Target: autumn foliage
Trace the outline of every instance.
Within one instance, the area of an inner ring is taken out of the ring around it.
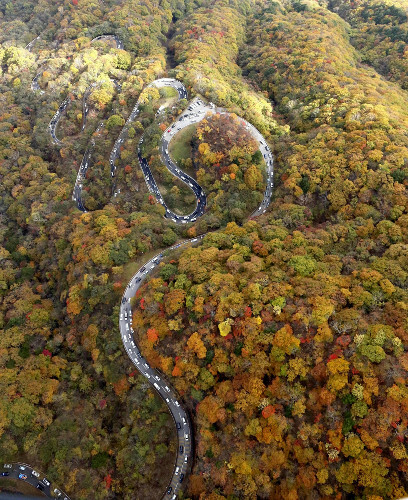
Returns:
[[[0,168],[2,191],[0,303],[0,455],[5,462],[28,461],[62,487],[73,498],[161,498],[173,470],[176,435],[173,420],[162,401],[128,361],[118,333],[119,305],[126,282],[147,259],[182,239],[208,233],[198,246],[170,251],[132,301],[134,335],[146,359],[172,382],[194,422],[195,454],[191,476],[184,478],[184,498],[201,499],[339,499],[396,500],[408,496],[407,389],[408,182],[407,9],[405,0],[175,1],[28,1],[6,2],[0,18],[1,45]],[[181,214],[196,206],[195,194],[163,167],[158,146],[162,133],[186,107],[186,102],[155,88],[143,94],[143,105],[121,146],[114,182],[110,174],[109,153],[143,88],[159,76],[179,77],[189,92],[232,112],[205,118],[176,149],[185,153],[182,166],[202,184],[207,196],[206,214],[187,228],[163,217],[163,207],[148,194],[136,151],[142,134],[152,170],[169,205]],[[274,155],[273,200],[264,216],[247,219],[263,198],[266,182],[265,162],[239,116],[258,127]],[[78,211],[72,199],[73,182],[91,137],[96,141],[82,191],[87,213]],[[64,147],[52,145],[47,124],[66,95],[72,99],[57,128]],[[91,92],[86,130],[80,135],[83,92],[94,81],[105,82]],[[118,50],[113,39],[90,42],[106,30],[123,35],[125,50]],[[35,74],[43,94],[30,90]],[[156,120],[156,111],[164,101],[171,103]],[[37,32],[42,35],[31,47],[25,48]],[[120,81],[121,91],[109,79]],[[96,132],[101,120],[108,124]]]

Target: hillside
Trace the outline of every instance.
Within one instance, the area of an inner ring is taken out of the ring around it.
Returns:
[[[403,0],[14,0],[0,0],[0,179],[2,184],[0,231],[0,455],[5,463],[25,462],[44,474],[74,500],[178,498],[206,500],[271,499],[325,499],[398,500],[408,495],[408,320],[408,62],[408,7]],[[183,478],[176,477],[181,439],[168,403],[125,352],[121,328],[124,297],[139,269],[141,280],[130,303],[132,335],[148,365],[170,383],[191,420],[193,451]],[[179,131],[166,147],[163,136],[187,113],[193,97],[218,111]],[[195,182],[192,188],[163,161],[167,147],[180,168]],[[206,193],[203,213],[188,220],[198,201],[196,184]],[[188,94],[174,86],[153,86],[161,78],[176,79]],[[180,241],[203,236],[192,244],[173,249]],[[154,177],[159,195],[146,180],[146,171]],[[169,211],[186,217],[186,223],[168,217]],[[254,136],[243,120],[252,124],[263,137]],[[145,272],[146,263],[157,256],[157,262]],[[268,199],[267,211],[258,209]]]

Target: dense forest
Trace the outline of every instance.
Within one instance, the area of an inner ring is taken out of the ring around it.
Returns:
[[[5,462],[25,461],[44,472],[74,499],[158,499],[164,494],[173,469],[177,443],[174,423],[163,402],[131,364],[123,348],[118,328],[119,302],[130,277],[150,257],[183,239],[206,234],[199,246],[168,252],[154,275],[146,280],[132,302],[134,336],[148,362],[162,371],[179,393],[194,423],[195,454],[192,472],[179,498],[207,500],[270,499],[326,499],[397,500],[408,495],[408,75],[408,5],[399,0],[0,0],[0,179],[2,184],[0,231],[0,455]],[[184,171],[196,178],[207,194],[206,213],[193,224],[177,225],[163,217],[165,209],[150,196],[138,163],[137,144],[144,133],[143,151],[170,208],[186,214],[196,205],[190,189],[170,175],[161,162],[158,148],[161,134],[189,104],[168,89],[142,89],[161,76],[179,78],[190,94],[229,110],[230,115],[215,114],[174,138],[169,150]],[[264,158],[238,118],[245,118],[262,132],[275,156],[273,200],[265,216],[249,217],[263,196],[266,182]],[[96,144],[83,186],[87,213],[80,213],[71,198],[79,165],[91,138]],[[138,98],[143,103],[122,147],[115,179],[110,176],[109,152]],[[62,146],[53,145],[48,126],[63,99],[71,99],[56,130]],[[89,87],[89,113],[83,132],[83,97]],[[110,33],[123,40],[123,50],[112,40],[91,40]],[[35,76],[40,89],[31,88]]]

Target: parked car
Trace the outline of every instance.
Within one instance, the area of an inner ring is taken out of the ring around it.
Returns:
[[[19,477],[19,479],[25,480],[27,479],[27,475],[22,473],[20,473],[18,477]]]
[[[10,473],[8,472],[2,472],[2,474],[0,475],[5,476],[9,476]]]
[[[40,477],[40,474],[34,470],[32,470],[32,475],[34,475],[36,477]]]

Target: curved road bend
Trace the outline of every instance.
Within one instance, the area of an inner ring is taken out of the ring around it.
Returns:
[[[56,128],[63,114],[69,105],[71,101],[69,95],[60,105],[58,109],[51,120],[49,124],[49,130],[54,144],[61,146],[63,145],[63,142],[57,138],[56,133]],[[81,128],[80,132],[84,131],[86,125],[87,117],[89,110],[88,100],[90,95],[95,88],[97,88],[107,81],[104,79],[95,82],[88,86],[84,93],[82,101],[82,121]],[[121,85],[114,79],[109,79],[114,85],[116,90],[119,91],[121,90]]]
[[[53,485],[51,485],[51,481],[46,478],[43,474],[35,470],[29,465],[17,462],[18,463],[5,463],[2,467],[1,477],[12,479],[18,479],[30,484],[35,488],[36,488],[43,492],[46,497],[54,499],[56,498],[60,500],[71,500],[64,492]]]
[[[119,327],[123,345],[130,359],[137,369],[149,382],[159,394],[167,405],[176,425],[178,441],[176,461],[171,479],[163,498],[167,500],[175,500],[188,471],[191,466],[193,438],[190,421],[188,415],[177,398],[176,392],[160,373],[150,367],[146,360],[141,354],[133,338],[131,300],[148,274],[153,271],[163,258],[163,253],[159,253],[138,270],[127,285],[120,304]],[[186,223],[195,221],[204,211],[206,203],[205,193],[195,180],[180,170],[168,155],[168,145],[173,136],[184,127],[200,121],[209,113],[227,113],[227,111],[212,104],[206,104],[196,97],[178,118],[163,134],[160,144],[161,157],[169,171],[192,189],[197,199],[197,206],[194,212],[185,216],[178,215],[169,210],[160,193],[146,159],[142,157],[140,150],[141,138],[138,149],[138,157],[149,191],[156,195],[156,200],[166,208],[166,217],[177,223]],[[264,213],[270,202],[273,186],[273,156],[263,137],[255,127],[242,118],[242,123],[257,141],[267,166],[267,184],[263,200],[251,217]],[[73,196],[79,210],[86,212],[81,198],[82,182],[90,161],[95,142],[92,138],[81,162],[74,188]],[[120,156],[120,147],[127,137],[129,127],[139,113],[139,100],[132,110],[110,153],[111,176],[114,177],[116,170],[115,162]],[[187,90],[181,82],[171,78],[162,78],[151,82],[148,86],[162,87],[170,86],[176,89],[180,99],[187,98]],[[57,144],[62,144],[55,135],[55,128],[61,115],[69,104],[69,97],[61,104],[50,125],[50,131],[53,141]],[[201,240],[205,235],[175,245],[166,250],[172,250],[188,244],[194,244]],[[85,92],[83,104],[84,118],[83,129],[88,110],[86,102],[90,92]],[[119,43],[116,36],[104,35],[91,40],[94,41],[112,37],[117,43],[118,48],[123,48],[123,44]],[[17,475],[19,464],[8,464]],[[97,132],[105,125],[102,121],[97,128]],[[62,500],[69,499],[66,495]]]
[[[229,114],[229,112],[223,108],[217,107],[211,103],[206,105],[200,98],[194,98],[189,104],[187,108],[178,118],[163,134],[160,145],[160,151],[162,160],[165,164],[169,171],[188,184],[194,192],[198,200],[198,207],[203,202],[205,207],[205,195],[202,189],[197,182],[179,169],[169,156],[168,147],[171,140],[178,132],[189,125],[199,123],[208,114]],[[267,181],[263,199],[259,207],[252,213],[250,217],[258,216],[265,212],[270,203],[273,187],[273,156],[262,134],[251,124],[244,119],[240,118],[243,125],[255,139],[262,154],[267,167],[266,171],[267,177]],[[187,218],[187,223],[196,220],[191,216],[169,216],[175,222],[184,222]]]
[[[132,314],[130,302],[149,273],[153,271],[163,258],[163,253],[159,253],[151,259],[138,270],[129,282],[124,292],[120,306],[119,321],[119,328],[124,347],[130,359],[140,373],[146,378],[159,394],[167,405],[176,425],[178,443],[176,460],[171,480],[166,490],[164,497],[172,500],[176,499],[178,490],[180,489],[192,462],[192,453],[193,437],[189,417],[182,405],[178,400],[176,392],[162,374],[151,368],[141,353],[133,338],[132,319]],[[200,236],[173,246],[166,250],[171,250],[183,246],[196,243],[204,237]]]
[[[122,50],[124,49],[124,45],[121,39],[116,35],[106,34],[108,35],[102,35],[98,36],[91,40],[91,43],[95,41],[108,40],[106,39],[114,40],[116,43],[117,48]]]

